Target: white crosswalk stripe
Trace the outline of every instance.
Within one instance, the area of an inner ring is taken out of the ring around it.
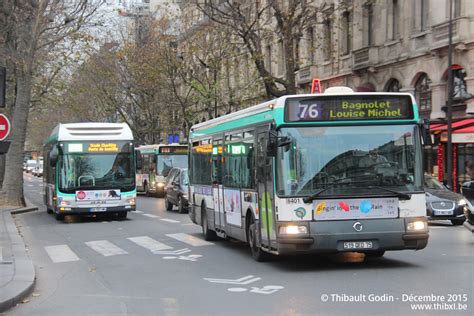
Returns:
[[[66,245],[56,245],[54,246],[46,246],[45,249],[48,254],[50,258],[54,263],[58,263],[76,261],[80,260],[78,256]]]
[[[175,220],[171,219],[163,218],[159,220],[171,223],[180,223],[180,221]]]
[[[103,255],[104,256],[110,256],[128,254],[128,252],[124,250],[110,242],[106,240],[99,240],[97,241],[90,241],[85,243],[86,245],[95,251]]]
[[[202,246],[213,245],[213,243],[205,241],[199,238],[190,235],[185,233],[177,233],[175,234],[167,234],[166,236],[177,240],[183,242],[192,246]]]
[[[152,214],[147,214],[145,213],[141,215],[152,218],[158,218],[160,217]]]
[[[145,212],[138,210],[133,211],[133,212],[138,214],[142,214]]]
[[[126,238],[138,245],[147,249],[151,251],[156,251],[172,249],[174,247],[171,247],[158,241],[154,240],[154,239],[147,236],[136,236],[138,237],[134,237]]]

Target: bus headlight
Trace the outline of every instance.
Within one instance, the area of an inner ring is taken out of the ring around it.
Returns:
[[[286,226],[280,226],[279,229],[279,234],[286,235],[292,235],[307,234],[308,232],[308,230],[306,226],[288,225]]]
[[[136,201],[135,198],[130,198],[132,199],[128,199],[127,202],[127,203],[131,205],[135,205]]]
[[[415,221],[413,222],[409,222],[407,225],[407,231],[419,231],[426,230],[427,228],[427,223],[423,221]]]
[[[458,201],[458,205],[461,206],[463,206],[467,204],[466,200],[464,199],[462,199]]]
[[[164,183],[160,182],[158,182],[157,186],[161,188],[162,187],[164,187]]]

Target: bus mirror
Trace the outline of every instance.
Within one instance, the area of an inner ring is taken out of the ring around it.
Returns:
[[[58,150],[57,146],[54,146],[50,152],[49,152],[48,156],[49,164],[51,167],[55,167],[58,159]]]
[[[290,148],[290,146],[293,142],[293,138],[289,136],[283,136],[278,139],[278,147],[284,147],[285,152],[287,152]]]

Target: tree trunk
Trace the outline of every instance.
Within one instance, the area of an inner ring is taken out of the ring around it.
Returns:
[[[2,191],[1,193],[0,204],[12,206],[25,206],[23,187],[22,165],[23,161],[24,148],[31,95],[32,74],[29,68],[25,71],[18,71],[17,76],[17,92],[13,115],[11,139],[11,144],[6,159],[6,165]]]

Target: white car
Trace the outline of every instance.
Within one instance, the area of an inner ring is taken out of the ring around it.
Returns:
[[[27,160],[26,165],[26,172],[28,173],[32,173],[35,168],[37,164],[37,161],[35,160]]]

